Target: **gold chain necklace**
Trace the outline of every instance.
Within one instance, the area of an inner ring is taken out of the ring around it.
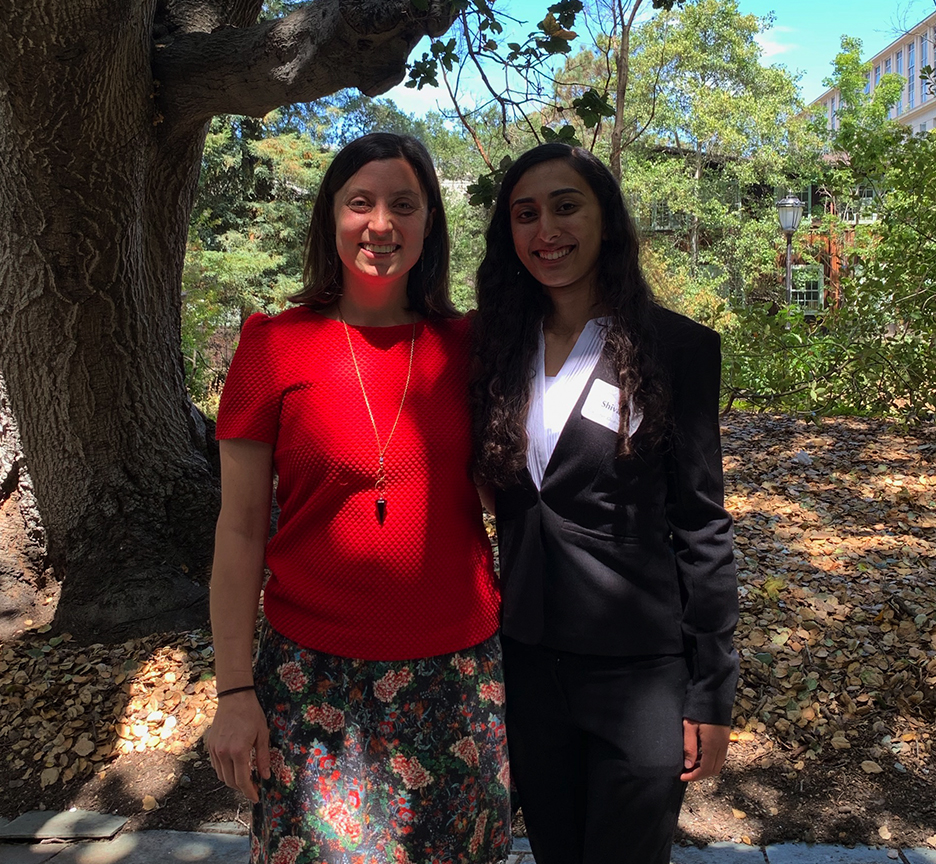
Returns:
[[[385,520],[387,503],[384,492],[386,482],[385,465],[385,454],[392,439],[402,412],[411,378],[416,332],[416,321],[413,322],[408,370],[403,393],[395,420],[385,443],[381,443],[375,420],[364,385],[353,347],[348,326],[343,317],[340,308],[337,308],[338,317],[343,326],[355,370],[376,440],[378,452],[378,466],[375,478],[375,490],[378,496],[376,500],[376,513],[379,524],[383,525]]]

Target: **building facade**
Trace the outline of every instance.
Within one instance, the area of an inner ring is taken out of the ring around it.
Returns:
[[[927,133],[936,128],[936,96],[930,92],[925,81],[920,80],[920,69],[928,66],[936,69],[936,11],[871,58],[869,71],[866,77],[865,93],[872,93],[884,74],[895,73],[901,75],[905,80],[903,92],[900,100],[891,112],[891,117],[909,126],[917,133]],[[841,97],[838,89],[831,89],[810,104],[810,108],[821,111],[827,118],[830,129],[835,130],[837,126],[837,113],[840,107]]]

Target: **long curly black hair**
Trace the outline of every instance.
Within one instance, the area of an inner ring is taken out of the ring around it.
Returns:
[[[654,296],[638,264],[639,244],[636,227],[626,208],[617,181],[603,163],[587,150],[555,142],[537,146],[519,157],[505,174],[486,235],[486,253],[477,272],[478,311],[473,321],[475,373],[472,377],[473,425],[476,479],[501,488],[514,484],[526,465],[527,438],[525,425],[532,383],[531,371],[542,321],[552,311],[549,295],[522,264],[513,245],[510,216],[510,196],[522,176],[533,167],[552,160],[563,160],[584,178],[601,205],[603,235],[597,277],[597,306],[612,321],[606,333],[605,353],[617,371],[620,399],[621,424],[618,436],[618,457],[632,457],[636,446],[628,433],[632,403],[643,413],[638,439],[653,445],[665,436],[669,418],[668,392],[657,355],[653,322]]]

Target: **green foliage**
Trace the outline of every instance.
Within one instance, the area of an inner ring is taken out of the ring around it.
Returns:
[[[470,184],[467,188],[470,204],[486,208],[492,207],[504,176],[513,161],[511,156],[505,155],[494,170],[480,175],[474,183]]]
[[[842,281],[840,304],[815,319],[805,318],[799,310],[780,309],[764,303],[738,310],[725,339],[727,398],[767,408],[817,415],[842,413],[893,416],[908,422],[932,418],[936,412],[936,135],[917,136],[907,127],[887,118],[900,93],[899,82],[885,76],[871,97],[863,92],[867,65],[860,61],[861,42],[845,37],[828,83],[842,93],[837,126],[825,149],[838,157],[828,161],[820,180],[837,207],[854,198],[858,189],[872,192],[880,219],[870,225],[850,228],[846,235],[839,218],[829,215],[811,230],[818,234],[847,236],[846,261],[850,275]]]
[[[739,310],[724,335],[724,385],[729,405],[736,402],[766,410],[793,412],[809,416],[830,416],[839,414],[893,416],[908,420],[933,416],[935,371],[933,334],[913,328],[910,322],[893,318],[883,297],[874,291],[875,286],[862,278],[844,286],[843,305],[816,318],[807,318],[798,307],[775,309],[765,304],[755,304]]]
[[[606,94],[602,94],[590,87],[582,96],[572,100],[572,106],[587,128],[591,129],[599,123],[602,117],[613,117],[615,113],[614,108],[610,103]]]
[[[570,125],[565,125],[556,130],[544,125],[540,129],[544,142],[555,142],[568,144],[572,146],[581,146],[581,142],[577,139],[575,128]]]
[[[460,311],[465,312],[476,306],[474,285],[477,266],[483,256],[485,243],[484,236],[487,221],[485,211],[478,207],[471,205],[464,195],[443,187],[450,240],[451,256],[451,291],[454,304]]]
[[[273,312],[284,307],[287,297],[301,288],[301,248],[315,193],[331,155],[305,135],[294,132],[266,135],[283,121],[274,115],[266,123],[248,118],[219,117],[214,120],[206,140],[200,181],[190,228],[189,242],[183,274],[183,305],[182,336],[188,386],[194,400],[209,412],[230,358],[229,345],[246,316],[255,311]]]
[[[668,244],[646,240],[641,248],[641,266],[658,301],[664,306],[687,316],[714,329],[721,331],[730,325],[733,317],[722,291],[722,276],[716,269],[708,270],[693,269],[689,264],[688,257]]]

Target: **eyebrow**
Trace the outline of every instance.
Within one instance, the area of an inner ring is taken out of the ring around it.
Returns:
[[[390,197],[393,197],[401,195],[413,195],[417,197],[420,197],[420,192],[411,188],[405,188],[403,189],[394,191],[390,193]],[[356,187],[348,190],[348,197],[361,194],[368,195],[373,194],[373,190],[368,189],[364,187]]]
[[[583,191],[574,187],[569,187],[551,191],[553,192],[548,193],[548,198],[553,198],[564,194],[573,193],[581,195],[585,195]],[[536,200],[532,197],[531,197],[517,199],[511,203],[511,207],[520,204],[530,203]]]

